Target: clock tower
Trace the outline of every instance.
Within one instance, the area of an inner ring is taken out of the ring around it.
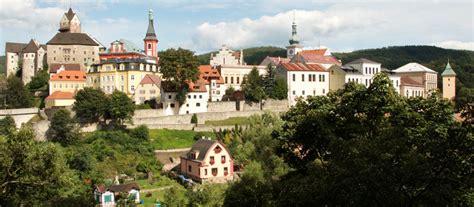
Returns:
[[[295,14],[294,12],[292,27],[292,34],[289,40],[289,44],[291,44],[285,48],[287,48],[287,58],[288,58],[292,59],[297,53],[303,50],[303,46],[299,44],[299,39],[297,33],[297,25],[295,21]]]
[[[149,23],[146,35],[144,39],[144,50],[146,55],[149,56],[157,58],[158,56],[157,52],[157,48],[158,40],[155,33],[153,21],[153,11],[151,8],[149,11]]]

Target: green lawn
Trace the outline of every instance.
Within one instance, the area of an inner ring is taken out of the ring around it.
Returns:
[[[238,125],[247,125],[249,121],[248,119],[250,118],[246,117],[231,117],[229,118],[224,120],[208,121],[205,122],[206,125],[217,126],[221,126]]]
[[[165,189],[161,189],[158,188],[173,187],[184,189],[184,187],[176,182],[176,181],[169,178],[165,176],[159,176],[155,181],[150,183],[149,181],[145,179],[136,181],[140,187],[142,191],[148,189],[159,189],[155,191],[149,192],[145,192],[141,193],[140,198],[140,199],[144,201],[144,204],[140,205],[137,206],[141,206],[146,207],[154,206],[156,200],[163,202],[164,198]]]
[[[196,132],[191,130],[183,130],[161,129],[149,129],[150,135],[151,143],[154,149],[161,150],[165,149],[186,148],[191,147],[195,141],[194,142],[194,137],[199,133],[203,136],[210,137],[215,137],[213,132]]]

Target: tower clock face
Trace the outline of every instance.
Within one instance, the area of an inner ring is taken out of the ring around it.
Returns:
[[[294,54],[294,50],[292,48],[290,51],[289,49],[289,54],[292,55]]]

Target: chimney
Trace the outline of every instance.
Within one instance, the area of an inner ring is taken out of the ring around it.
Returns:
[[[243,51],[241,48],[240,53],[240,60],[239,60],[241,65],[244,65],[243,60]]]

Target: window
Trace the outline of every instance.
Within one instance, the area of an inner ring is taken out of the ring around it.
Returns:
[[[192,166],[190,164],[188,167],[188,172],[192,172]]]
[[[131,90],[133,93],[135,89],[134,86],[135,85],[131,85]]]
[[[305,78],[304,74],[300,75],[303,77],[301,78],[303,83]]]
[[[303,89],[302,91],[302,95],[305,95],[305,91]]]
[[[226,167],[224,167],[224,174],[225,176],[228,175],[228,168]]]
[[[151,44],[148,44],[148,49],[151,49]]]
[[[170,105],[171,108],[174,108],[175,106],[174,102],[173,104],[172,102]]]
[[[192,97],[195,99],[198,97],[195,95]]]
[[[121,91],[124,91],[124,86],[122,84],[121,89]]]
[[[217,176],[218,172],[218,169],[216,168],[212,168],[212,174],[213,176]]]
[[[200,103],[196,103],[196,106],[199,107],[200,107]]]
[[[365,72],[367,75],[368,71],[368,70],[366,66],[365,68]]]
[[[204,169],[204,175],[208,175],[208,170],[206,169]]]
[[[232,76],[231,78],[231,84],[235,83],[234,82],[234,80]]]
[[[323,96],[325,93],[325,89],[322,89]]]
[[[236,83],[239,84],[240,80],[240,77],[237,77],[236,79]]]
[[[319,82],[325,82],[325,75],[319,75]]]
[[[316,74],[311,75],[313,76],[313,81],[316,81]]]
[[[296,95],[296,91],[294,89],[292,93],[294,95]]]
[[[311,82],[312,80],[312,75],[310,73],[308,76],[308,81]]]
[[[172,99],[172,95],[168,95],[168,99]]]
[[[365,79],[365,85],[368,86],[368,79]]]
[[[156,92],[156,90],[150,90],[150,94],[155,94]]]
[[[213,165],[215,163],[214,156],[210,156],[210,164]]]
[[[131,80],[134,80],[134,75],[131,75]]]
[[[313,90],[313,95],[316,95],[316,90]]]
[[[140,90],[140,94],[145,94],[145,90]]]
[[[202,99],[202,95],[199,95],[199,98]]]
[[[292,81],[295,81],[296,77],[295,74],[292,74]]]
[[[223,165],[226,161],[226,156],[221,156],[221,162]]]
[[[228,81],[228,77],[225,77],[225,82],[227,85]]]
[[[189,104],[186,104],[186,107],[189,107]]]

